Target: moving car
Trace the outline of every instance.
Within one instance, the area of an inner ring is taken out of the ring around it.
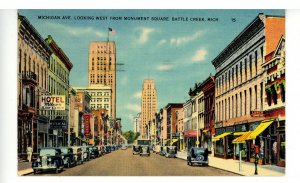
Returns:
[[[82,148],[78,146],[72,146],[74,157],[76,161],[76,164],[83,164],[83,157]]]
[[[126,150],[127,148],[127,147],[124,143],[121,148],[121,150]]]
[[[64,166],[68,168],[70,168],[70,166],[74,166],[76,165],[76,161],[73,153],[73,149],[70,147],[60,147],[60,149],[62,153],[61,155],[64,162]]]
[[[170,158],[176,158],[177,151],[177,147],[175,146],[167,146],[166,149],[165,157]]]
[[[207,148],[193,147],[189,150],[187,158],[187,165],[193,166],[191,165],[195,164],[199,164],[208,166],[209,161],[208,158],[208,150]]]
[[[132,153],[133,155],[141,153],[140,152],[140,147],[138,145],[134,145],[132,151]]]
[[[146,139],[142,140],[141,138],[141,140],[137,140],[137,144],[139,145],[140,153],[139,152],[140,156],[145,155],[151,156],[150,155],[150,151],[151,141]]]
[[[54,170],[57,173],[59,173],[59,171],[63,171],[64,166],[64,162],[61,156],[61,150],[58,148],[53,147],[50,147],[46,148],[41,148],[39,152],[39,154],[37,160],[33,161],[32,164],[32,168],[34,172],[34,174],[38,173],[40,171],[50,170]]]

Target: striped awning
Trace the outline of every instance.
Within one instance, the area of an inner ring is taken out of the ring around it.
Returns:
[[[268,126],[272,124],[274,120],[265,120],[267,121],[262,121],[260,125],[258,125],[256,129],[248,136],[246,140],[252,140],[254,139],[265,130]]]
[[[231,142],[233,143],[245,143],[245,142],[248,137],[252,132],[253,131],[247,131],[249,132],[244,132],[244,134],[238,137]]]
[[[222,134],[217,136],[213,137],[213,141],[217,141],[226,136],[232,133],[233,132],[226,132]]]

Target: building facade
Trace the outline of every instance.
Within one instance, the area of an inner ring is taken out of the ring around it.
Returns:
[[[141,113],[138,113],[133,119],[133,128],[135,133],[141,133]]]
[[[193,143],[194,145],[195,141],[195,140],[197,136],[197,132],[196,128],[193,128],[192,125],[192,120],[191,122],[192,114],[192,106],[191,101],[189,98],[183,105],[184,119],[183,117],[184,131],[184,137],[185,145],[184,149],[187,150],[189,150]]]
[[[204,103],[204,128],[202,131],[202,139],[201,137],[202,143],[202,147],[206,147],[210,153],[213,152],[212,137],[215,133],[214,126],[215,113],[214,108],[215,104],[214,99],[215,101],[215,80],[214,76],[209,76],[206,80],[202,82],[202,89],[204,96],[203,95]]]
[[[89,45],[89,51],[88,74],[88,81],[89,87],[97,85],[111,86],[111,115],[112,119],[116,119],[116,47],[115,42],[99,41],[92,41]]]
[[[50,48],[37,31],[24,16],[18,15],[18,87],[18,135],[18,152],[19,156],[26,156],[27,147],[32,147],[34,153],[37,153],[39,147],[47,146],[48,136],[48,128],[49,122],[46,116],[46,112],[40,110],[40,102],[39,100],[41,93],[48,93],[48,75],[49,59],[52,52]]]
[[[273,132],[274,135],[269,137],[271,138],[269,145],[272,145],[272,153],[270,153],[273,158],[274,164],[277,164],[279,166],[285,166],[285,161],[286,157],[285,154],[286,150],[285,145],[285,135],[286,137],[285,128],[285,94],[286,90],[285,77],[285,40],[284,36],[282,36],[275,50],[265,57],[265,63],[262,65],[264,70],[266,73],[264,80],[265,87],[264,114],[266,118],[274,118],[277,122],[277,127],[276,132]]]
[[[53,52],[50,58],[49,64],[48,81],[48,87],[50,95],[65,95],[65,110],[51,110],[47,111],[47,116],[51,122],[58,119],[67,122],[69,121],[69,105],[70,107],[69,100],[69,80],[70,72],[73,66],[73,65],[67,56],[64,52],[58,45],[52,37],[52,36],[48,35],[48,36],[45,40]],[[53,129],[49,127],[49,145],[54,147],[59,146],[63,146],[67,145],[67,138],[68,138],[66,133],[67,129],[57,128]]]
[[[141,103],[141,129],[142,127],[141,136],[142,138],[146,138],[147,134],[147,125],[155,119],[155,114],[157,110],[157,93],[155,83],[155,81],[150,79],[146,79],[143,83]]]
[[[212,62],[216,69],[215,102],[215,120],[214,153],[215,156],[225,158],[235,158],[239,156],[239,152],[242,151],[242,158],[247,161],[254,161],[254,146],[260,146],[260,162],[264,162],[271,157],[263,152],[267,148],[263,144],[267,131],[271,128],[275,128],[276,124],[270,121],[266,122],[263,114],[264,108],[264,71],[262,67],[265,56],[269,54],[276,47],[281,35],[284,34],[284,17],[277,17],[260,14],[215,58]],[[257,129],[262,128],[268,130],[259,133]]]
[[[180,151],[184,150],[185,145],[184,136],[184,132],[183,115],[183,105],[182,108],[176,111],[176,117],[175,121],[176,119],[177,128],[177,132],[179,135],[178,146],[178,150]]]

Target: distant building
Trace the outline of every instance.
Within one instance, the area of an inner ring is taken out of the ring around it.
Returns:
[[[167,131],[167,145],[171,145],[176,146],[179,150],[179,145],[180,135],[178,131],[178,113],[177,115],[178,110],[182,109],[183,108],[183,104],[181,103],[169,103],[164,107],[166,110],[167,120],[166,118],[167,125],[166,123]]]
[[[137,116],[136,115],[133,119],[133,128],[135,133],[141,133],[141,113],[138,113]]]
[[[149,136],[147,133],[147,125],[150,126],[149,124],[155,119],[155,114],[157,110],[157,93],[155,83],[155,81],[150,79],[145,79],[143,85],[142,91],[141,106],[141,129],[142,127],[141,136],[143,138],[147,138],[147,134]]]

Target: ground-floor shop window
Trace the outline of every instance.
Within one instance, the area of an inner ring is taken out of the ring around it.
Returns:
[[[218,154],[223,155],[224,153],[224,143],[223,139],[219,139],[221,140],[216,141],[216,154]]]
[[[228,141],[227,150],[227,155],[229,156],[233,156],[234,152],[234,144],[231,142],[234,140],[234,136],[230,135],[228,136],[227,137],[227,143]]]

